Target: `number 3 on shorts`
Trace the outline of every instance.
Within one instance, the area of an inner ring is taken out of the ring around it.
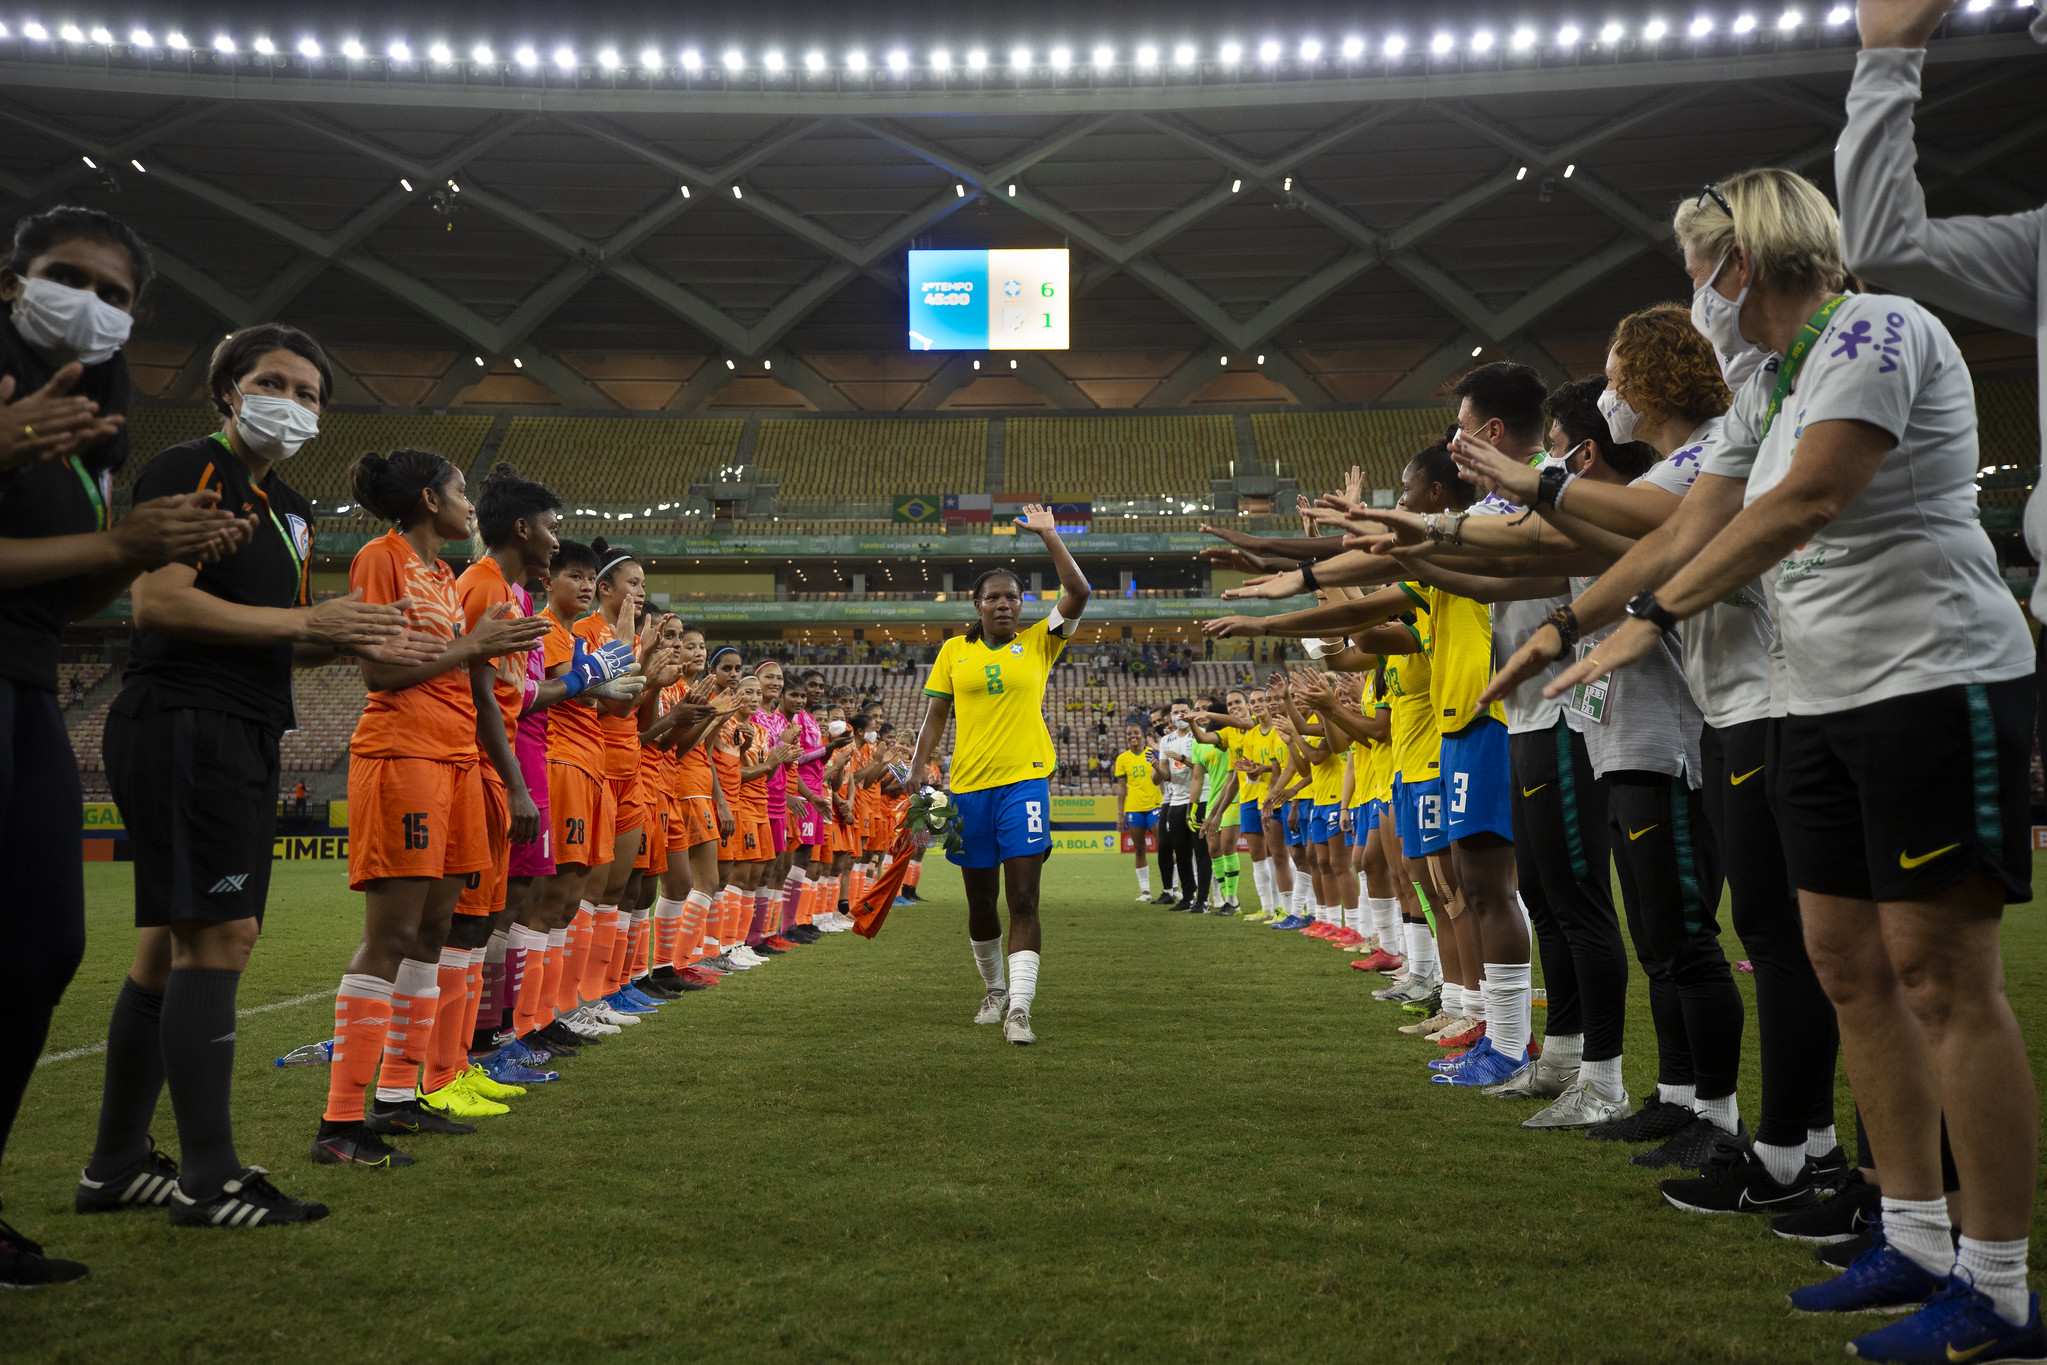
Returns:
[[[1044,827],[1042,803],[1028,800],[1025,804],[1027,819],[1027,833],[1034,835],[1044,833]]]
[[[1463,814],[1466,809],[1466,800],[1469,774],[1460,771],[1452,774],[1454,794],[1451,806],[1452,813]]]

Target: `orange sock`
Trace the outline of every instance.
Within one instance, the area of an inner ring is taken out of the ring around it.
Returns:
[[[610,968],[612,952],[617,936],[616,908],[611,906],[591,907],[593,928],[588,939],[589,950],[584,956],[582,969],[579,974],[578,991],[583,1000],[595,1000],[605,993],[602,989]]]
[[[569,930],[560,928],[549,931],[547,948],[543,956],[543,975],[539,1005],[536,1011],[537,1027],[544,1027],[560,1013],[560,998],[566,958],[566,941]]]
[[[518,1036],[523,1037],[546,1025],[541,1015],[547,995],[546,977],[549,957],[552,956],[558,972],[559,956],[550,945],[547,934],[515,925],[525,936],[526,954],[520,980],[515,985],[514,1031]],[[547,1012],[551,1020],[551,1007]]]
[[[558,1013],[569,1013],[579,1006],[578,987],[584,960],[592,944],[592,911],[585,909],[577,912],[566,929],[561,961],[561,970],[555,997],[555,1007]]]
[[[476,1035],[482,1004],[482,982],[487,946],[470,950],[465,979],[466,994],[464,1010],[464,1023],[460,1038],[462,1063],[465,1070],[469,1062],[470,1045]]]
[[[909,888],[915,888],[920,881],[923,864],[921,858],[912,862],[905,875],[904,885]]]
[[[633,923],[624,911],[613,911],[616,930],[611,957],[605,979],[607,995],[622,988],[631,968],[635,943]]]
[[[391,983],[367,974],[347,974],[342,977],[335,1004],[335,1033],[329,1080],[329,1096],[323,1118],[337,1122],[359,1121],[363,1118],[365,1090],[375,1078],[391,1019]]]
[[[676,945],[680,931],[682,904],[664,897],[657,902],[652,920],[653,940],[652,967],[673,967]]]
[[[443,947],[437,970],[438,999],[435,1004],[423,1089],[428,1092],[436,1091],[452,1081],[466,1066],[467,1036],[460,1033],[467,1009],[465,978],[469,956],[467,950]]]
[[[674,965],[680,970],[702,959],[712,905],[710,896],[701,890],[693,889],[685,899],[680,929],[678,935]]]
[[[378,1078],[379,1099],[389,1102],[412,1098],[417,1086],[421,1066],[428,1060],[440,998],[436,966],[409,958],[402,959],[392,989],[391,1025],[385,1039],[383,1062]]]

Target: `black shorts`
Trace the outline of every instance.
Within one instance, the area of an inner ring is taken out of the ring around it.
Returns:
[[[1875,901],[1928,900],[1984,870],[2004,885],[2007,904],[2031,900],[2029,767],[2035,704],[2035,680],[2024,677],[1995,683],[1950,686],[1828,715],[1786,717],[1775,729],[1774,753],[1769,756],[1771,792],[1793,883],[1801,891]]]
[[[114,710],[107,718],[104,751],[110,785],[126,826],[134,863],[136,926],[159,927],[181,920],[226,921],[263,917],[271,868],[279,785],[279,735],[268,727],[227,713],[190,708],[158,709],[143,706],[136,715]]]

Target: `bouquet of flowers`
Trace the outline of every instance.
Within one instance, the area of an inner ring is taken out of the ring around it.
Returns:
[[[963,846],[960,830],[961,821],[959,811],[944,792],[927,787],[912,797],[907,817],[907,829],[911,843],[920,849],[938,845],[948,852],[959,852]]]

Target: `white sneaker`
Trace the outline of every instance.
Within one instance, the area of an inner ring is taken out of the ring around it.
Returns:
[[[741,945],[733,950],[733,957],[736,962],[748,968],[762,965],[768,960],[755,953],[749,946]]]
[[[1006,1041],[1019,1045],[1029,1045],[1036,1041],[1028,1012],[1022,1008],[1008,1010],[1003,1026],[1003,1035]]]
[[[1619,1100],[1602,1099],[1590,1091],[1590,1082],[1581,1078],[1577,1080],[1550,1106],[1522,1122],[1521,1127],[1527,1129],[1589,1127],[1625,1116],[1629,1110],[1629,1101],[1624,1093]]]
[[[1141,892],[1135,898],[1136,903],[1149,903],[1152,898],[1149,893]]]
[[[602,1022],[592,1017],[585,1006],[560,1017],[566,1027],[580,1036],[592,1037],[619,1033],[623,1030],[614,1025]]]
[[[641,1017],[622,1013],[600,1004],[592,1007],[592,1015],[598,1022],[611,1025],[618,1028],[637,1026],[642,1022]]]
[[[983,1001],[973,1020],[976,1025],[1003,1023],[1008,997],[1007,989],[995,988],[987,991]]]

